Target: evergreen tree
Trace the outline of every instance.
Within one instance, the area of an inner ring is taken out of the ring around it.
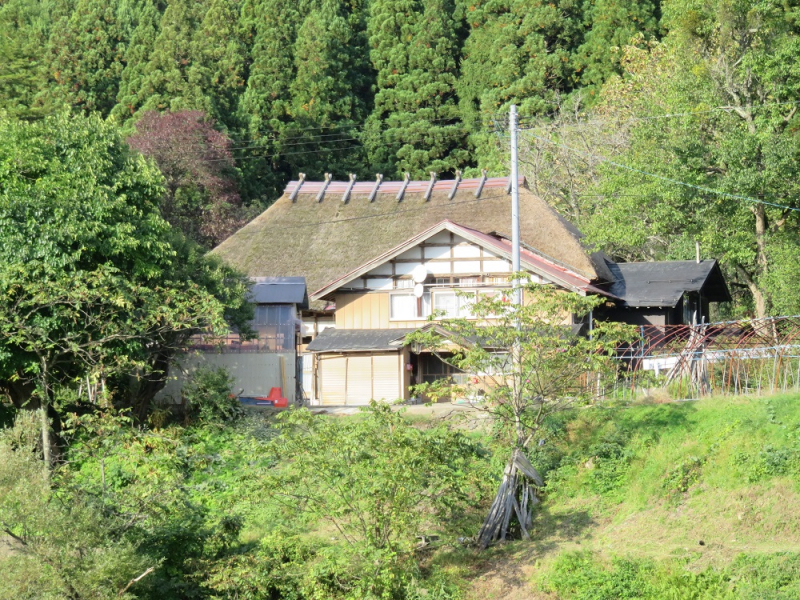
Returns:
[[[239,17],[239,0],[212,0],[210,5],[195,33],[192,45],[191,64],[187,72],[189,85],[198,95],[195,99],[194,108],[203,110],[207,114],[229,126],[233,125],[238,99],[244,89],[245,48],[238,25]]]
[[[594,0],[588,4],[584,17],[586,32],[583,43],[577,51],[574,61],[578,78],[583,86],[599,86],[612,75],[621,72],[620,63],[623,48],[631,43],[637,33],[642,33],[648,38],[654,38],[658,27],[659,2],[651,0]]]
[[[158,36],[162,15],[159,4],[156,0],[146,0],[138,14],[138,20],[131,34],[130,41],[124,57],[125,67],[121,75],[121,80],[116,104],[111,114],[121,120],[125,120],[133,116],[147,98],[147,88],[143,86],[149,60],[155,46],[155,42]]]
[[[249,144],[254,147],[242,165],[247,183],[242,192],[247,199],[266,203],[275,198],[291,174],[282,166],[278,152],[279,145],[276,132],[280,132],[291,119],[292,110],[290,89],[295,77],[294,54],[294,45],[300,20],[298,6],[283,0],[255,0],[243,9],[243,29],[252,35],[252,57],[246,89],[240,102],[240,115]]]
[[[123,69],[124,41],[113,7],[103,0],[79,0],[70,15],[63,17],[53,29],[48,44],[48,62],[52,81],[43,96],[68,104],[86,112],[99,112],[104,116],[108,115],[115,104],[121,74]]]
[[[470,5],[465,13],[470,32],[465,42],[458,89],[462,117],[474,132],[471,137],[478,163],[484,167],[506,169],[492,162],[498,141],[484,129],[498,121],[504,121],[510,104],[517,104],[521,115],[538,114],[551,111],[560,95],[571,92],[574,87],[570,57],[582,40],[582,8],[579,0],[560,0],[548,3],[525,0],[502,0],[484,5]]]
[[[363,163],[354,128],[362,126],[367,115],[366,98],[369,93],[371,69],[360,7],[341,0],[323,0],[310,10],[298,31],[295,46],[295,77],[290,87],[292,121],[283,128],[279,148],[286,151],[285,161],[291,172],[302,171],[313,177],[322,177],[326,171],[344,177],[348,172],[359,171]]]
[[[202,104],[202,94],[196,86],[190,83],[188,74],[192,63],[192,42],[195,31],[207,5],[206,2],[193,0],[168,0],[167,7],[161,20],[159,34],[155,41],[153,51],[146,65],[141,81],[135,94],[142,104],[140,110],[178,110],[197,107]]]
[[[15,39],[10,39],[0,36],[0,111],[5,111],[11,116],[17,118],[29,118],[37,116],[37,111],[33,105],[34,97],[38,88],[41,75],[39,66],[34,56],[27,52],[25,48]]]
[[[371,4],[368,28],[371,60],[377,72],[377,90],[365,137],[370,164],[395,177],[406,170],[416,177],[424,177],[430,169],[442,173],[451,173],[465,165],[470,157],[465,147],[466,133],[460,119],[455,93],[458,48],[453,3],[449,0],[376,0]]]

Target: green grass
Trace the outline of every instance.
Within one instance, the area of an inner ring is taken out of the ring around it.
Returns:
[[[532,460],[546,473],[547,485],[544,501],[536,517],[536,529],[532,543],[516,542],[493,551],[488,570],[506,568],[520,572],[519,586],[527,591],[519,596],[573,599],[654,598],[800,598],[800,411],[800,396],[787,396],[722,398],[690,402],[593,408],[557,416],[548,423],[544,443],[533,451]],[[475,584],[474,597],[492,595],[491,584],[483,580]]]

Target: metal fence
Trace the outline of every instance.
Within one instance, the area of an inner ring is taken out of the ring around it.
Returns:
[[[783,391],[800,389],[800,316],[783,316],[760,319],[753,319],[691,325],[640,326],[638,340],[618,349],[617,355],[621,363],[618,377],[614,384],[614,393],[646,387],[666,387],[674,396],[693,397],[710,394],[739,394]]]

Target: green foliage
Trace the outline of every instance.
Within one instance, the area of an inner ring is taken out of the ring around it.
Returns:
[[[733,280],[748,290],[738,310],[751,310],[761,318],[778,306],[789,311],[794,295],[779,299],[783,274],[791,282],[792,266],[786,255],[796,252],[797,213],[761,202],[796,207],[795,170],[798,163],[794,104],[800,82],[800,73],[782,59],[796,50],[798,42],[795,9],[779,2],[714,2],[703,5],[678,1],[665,3],[665,21],[671,32],[662,42],[640,50],[629,48],[623,61],[625,77],[611,79],[602,92],[602,117],[627,123],[628,137],[615,161],[632,168],[627,170],[607,163],[599,167],[599,179],[585,193],[594,195],[587,213],[594,215],[586,224],[591,237],[616,255],[627,257],[689,258],[693,240],[700,240],[705,255],[720,259]],[[673,118],[626,121],[630,116],[657,113],[681,115]],[[684,182],[690,186],[675,185],[641,171]],[[748,196],[756,202],[724,195]],[[691,186],[714,189],[718,195]]]
[[[481,449],[464,435],[440,425],[423,429],[414,426],[387,405],[373,403],[361,418],[346,420],[313,415],[305,409],[283,412],[275,422],[279,434],[270,445],[270,454],[282,464],[265,478],[264,493],[285,507],[287,527],[305,522],[319,526],[327,524],[336,543],[323,545],[315,550],[315,559],[310,561],[315,579],[331,597],[362,598],[400,598],[413,577],[420,578],[413,553],[422,536],[455,536],[481,488],[473,478],[473,467]]]
[[[543,588],[557,593],[565,600],[617,600],[622,599],[661,600],[725,600],[786,599],[794,597],[798,591],[798,572],[800,557],[797,553],[741,554],[723,570],[707,567],[698,572],[689,571],[679,561],[662,561],[628,558],[614,558],[610,565],[604,564],[596,554],[585,551],[562,553],[542,579]]]
[[[545,588],[558,593],[564,600],[622,600],[626,599],[649,600],[700,600],[733,599],[726,574],[709,568],[697,574],[682,570],[679,565],[658,564],[651,560],[618,558],[613,559],[610,565],[604,565],[592,552],[570,552],[559,555],[546,577]]]
[[[414,177],[426,177],[428,170],[450,175],[467,164],[470,155],[464,148],[467,133],[461,122],[455,95],[458,55],[457,24],[452,0],[377,0],[370,3],[368,30],[371,62],[377,74],[374,108],[364,133],[369,163],[388,175],[395,176],[407,171]]]
[[[482,295],[470,308],[474,319],[432,317],[439,325],[420,329],[408,335],[405,342],[433,352],[444,362],[467,374],[466,383],[445,382],[451,393],[481,398],[484,406],[506,429],[501,433],[510,447],[525,448],[530,444],[545,418],[556,412],[587,403],[594,398],[594,385],[585,383],[602,373],[611,374],[617,367],[610,357],[620,342],[632,336],[632,330],[617,323],[596,323],[591,337],[576,336],[566,324],[585,316],[600,301],[595,297],[585,297],[535,284],[518,285],[526,298],[521,306],[511,302],[503,295]]]
[[[115,105],[122,71],[125,42],[122,29],[117,19],[114,6],[103,0],[79,0],[69,15],[65,15],[53,28],[48,44],[47,62],[52,85],[45,88],[44,95],[52,97],[54,102],[72,106],[86,113],[98,112],[106,117]]]
[[[202,110],[214,119],[231,127],[237,124],[235,119],[239,95],[244,91],[246,54],[238,26],[239,14],[239,2],[228,0],[211,0],[202,18],[196,28],[192,44],[191,61],[187,74],[189,84],[193,86],[202,97],[195,99],[189,107]]]
[[[149,94],[148,88],[144,87],[144,80],[148,73],[148,59],[153,51],[160,27],[161,14],[157,0],[144,0],[136,14],[135,27],[131,32],[130,43],[126,49],[124,57],[125,66],[120,76],[119,92],[117,98],[118,102],[114,107],[111,114],[120,121],[124,121],[132,117],[145,102]]]
[[[107,379],[123,387],[116,401],[134,408],[142,419],[172,353],[184,346],[189,337],[201,330],[226,331],[225,317],[242,322],[247,318],[246,285],[240,276],[180,238],[159,215],[158,203],[163,192],[161,175],[150,163],[128,151],[115,127],[95,117],[70,117],[63,114],[28,124],[0,119],[0,279],[3,295],[0,302],[0,370],[4,381],[36,381],[38,401],[49,404],[51,386],[57,383],[79,387],[88,378],[93,382]],[[144,383],[130,390],[127,377],[136,369]]]
[[[125,520],[119,515],[107,511],[90,495],[61,490],[51,485],[47,472],[36,451],[37,427],[32,413],[20,412],[12,429],[0,430],[0,534],[11,538],[11,550],[7,556],[0,556],[0,569],[4,574],[0,581],[0,599],[113,598],[134,598],[141,585],[125,589],[128,583],[151,567],[158,567],[158,561],[140,553],[137,543],[119,535]]]
[[[201,367],[192,373],[182,390],[183,399],[187,410],[191,417],[201,423],[221,423],[235,419],[241,415],[243,410],[239,401],[232,393],[234,379],[223,366],[216,369]]]

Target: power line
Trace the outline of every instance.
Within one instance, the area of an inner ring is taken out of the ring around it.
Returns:
[[[670,183],[736,200],[740,200],[752,203],[766,205],[790,211],[795,211],[800,212],[800,208],[779,204],[742,195],[730,193],[714,189],[685,182],[632,167],[614,161],[605,157],[559,144],[548,139],[533,134],[529,134],[533,137],[541,141],[574,153],[581,154],[587,157],[591,157],[614,166],[633,172],[661,180]]]
[[[284,139],[294,140],[302,137],[305,132],[324,130],[335,131],[340,129],[347,130],[341,133],[348,134],[355,132],[362,132],[369,126],[365,123],[336,126],[325,126],[305,128],[300,128],[288,127],[293,122],[286,122],[287,128],[283,130],[276,129],[264,130],[264,137],[249,137],[230,135],[227,136],[232,140],[240,142],[257,142],[262,140],[266,141]],[[466,130],[470,130],[469,126],[457,117],[441,117],[434,119],[425,119],[424,121],[428,123],[434,123],[451,122],[452,125],[458,125],[462,127]],[[331,133],[327,134],[322,133],[309,136],[312,139],[318,137],[323,137],[337,135],[337,133]],[[387,129],[385,126],[378,128],[379,131]]]
[[[360,144],[356,145],[328,148],[321,150],[314,150],[287,152],[281,152],[272,154],[235,157],[231,158],[210,159],[204,162],[239,162],[245,160],[251,160],[273,158],[283,156],[290,156],[308,154],[316,154],[329,153],[336,150],[341,151],[355,149],[364,147]]]
[[[594,123],[625,123],[635,121],[655,120],[675,118],[681,118],[721,111],[728,113],[735,112],[737,107],[729,105],[712,107],[707,109],[677,113],[668,113],[657,115],[632,116],[622,120],[608,119],[577,120],[574,124],[579,125],[586,125]],[[796,105],[800,104],[800,100],[795,101],[757,103],[757,102],[752,103],[751,107],[762,108],[767,108],[775,106],[779,106]],[[525,124],[529,125],[542,118],[535,115],[529,115],[520,120],[520,124]]]

